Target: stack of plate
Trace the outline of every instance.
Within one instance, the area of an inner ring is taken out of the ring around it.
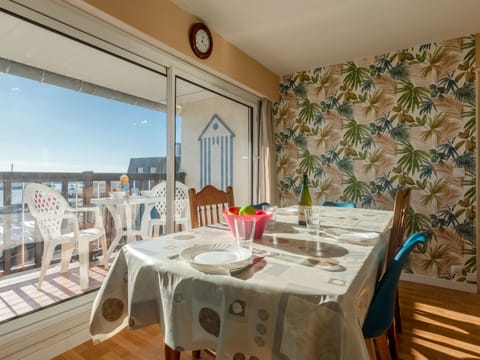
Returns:
[[[230,244],[206,244],[189,247],[183,250],[180,255],[185,261],[189,262],[192,267],[200,271],[210,274],[229,275],[231,269],[239,268],[247,265],[251,262],[252,254],[251,250]]]

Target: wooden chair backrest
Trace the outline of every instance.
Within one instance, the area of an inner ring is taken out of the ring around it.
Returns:
[[[387,264],[391,263],[394,257],[396,252],[400,247],[403,243],[405,239],[406,221],[407,213],[410,203],[411,188],[405,188],[397,191],[395,198],[394,206],[393,211],[394,212],[393,217],[391,230],[388,248],[387,260]]]
[[[222,211],[230,207],[234,206],[233,188],[230,186],[227,187],[225,192],[211,185],[206,185],[198,194],[194,188],[189,188],[189,196],[191,220],[192,229],[194,228],[220,222],[223,218]]]

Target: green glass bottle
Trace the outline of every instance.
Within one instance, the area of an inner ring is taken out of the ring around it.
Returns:
[[[313,207],[312,206],[312,201],[311,196],[309,190],[309,182],[308,177],[306,173],[304,173],[303,176],[302,185],[302,189],[299,201],[298,212],[298,221],[299,225],[306,225],[305,216],[305,212],[304,214],[305,209]]]

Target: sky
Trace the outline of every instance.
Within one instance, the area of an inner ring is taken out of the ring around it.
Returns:
[[[0,73],[0,119],[3,125],[0,134],[0,171],[10,171],[13,163],[13,171],[79,172],[83,171],[106,172],[127,172],[130,157],[145,157],[166,156],[166,113],[148,109],[43,83],[12,75]],[[180,121],[177,121],[177,143],[181,137],[180,130]]]

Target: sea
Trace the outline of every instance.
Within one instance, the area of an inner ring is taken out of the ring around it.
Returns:
[[[23,192],[22,189],[12,189],[12,205],[20,205],[22,202],[22,196]],[[4,208],[3,207],[4,192],[2,188],[0,191],[0,208]]]
[[[12,189],[12,199],[11,204],[20,206],[22,204],[23,188],[20,184],[13,184]],[[80,183],[71,182],[68,189],[69,199],[75,198],[77,195],[81,196],[83,189],[83,183],[79,182]],[[50,183],[47,185],[56,191],[61,193],[62,188],[61,183]],[[96,189],[101,192],[104,192],[105,186],[104,182],[98,182],[98,184],[94,181],[93,183]],[[0,209],[4,208],[3,207],[4,201],[4,195],[3,186],[0,186]]]

